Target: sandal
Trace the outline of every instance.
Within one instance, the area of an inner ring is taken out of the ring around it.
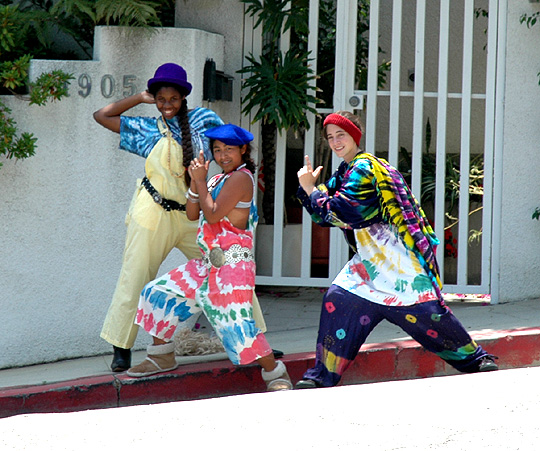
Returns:
[[[148,354],[144,361],[128,370],[127,375],[134,377],[144,377],[159,373],[171,371],[178,367],[178,363],[176,362],[174,350],[174,343],[170,342],[162,345],[149,345],[147,350]]]
[[[285,366],[282,361],[276,361],[277,364],[274,370],[268,372],[262,369],[262,378],[266,383],[268,392],[290,390],[293,388],[292,383],[288,374]]]

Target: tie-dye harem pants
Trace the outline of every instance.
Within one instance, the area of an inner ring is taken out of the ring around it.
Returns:
[[[384,319],[400,327],[427,350],[433,352],[453,367],[462,372],[473,372],[477,371],[480,360],[488,354],[472,338],[448,307],[438,301],[431,301],[410,306],[398,307],[391,307],[371,302],[353,294],[336,285],[332,285],[324,297],[322,306],[316,351],[316,362],[314,367],[305,372],[303,378],[314,380],[321,386],[336,386],[345,371],[355,358],[371,331]]]
[[[207,264],[201,259],[194,259],[147,284],[141,294],[135,322],[151,335],[166,341],[172,340],[178,323],[184,321],[202,310],[221,341],[231,362],[235,364],[248,364],[273,352],[264,335],[256,326],[253,317],[253,293],[255,285],[255,264],[253,260],[225,264],[218,268]],[[215,224],[210,224],[201,219],[197,241],[204,255],[213,247],[219,246],[225,251],[235,244],[253,250],[253,235],[251,231],[236,228],[226,218]]]

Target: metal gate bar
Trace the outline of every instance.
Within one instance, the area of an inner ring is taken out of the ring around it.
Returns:
[[[468,246],[469,224],[469,211],[470,207],[469,196],[470,150],[471,112],[472,78],[472,56],[474,0],[466,0],[464,11],[463,42],[463,62],[462,85],[461,114],[460,176],[459,207],[458,240],[457,275],[457,285],[466,285],[468,278]]]
[[[497,38],[492,39],[497,42],[495,93],[495,114],[494,141],[493,150],[494,154],[493,163],[493,180],[502,180],[503,123],[504,117],[504,94],[506,73],[505,72],[506,51],[507,15],[507,0],[498,0],[498,14],[493,14],[493,16],[497,16],[497,20],[492,23],[490,17],[490,24],[497,32]],[[500,244],[500,240],[501,230],[499,218],[494,218],[492,214],[492,239],[489,244],[491,245],[491,270],[490,274],[491,298],[491,303],[497,303],[499,299]],[[502,209],[502,183],[497,183],[492,185],[493,195],[493,203],[492,212],[500,212]]]
[[[392,59],[390,81],[390,105],[389,124],[392,124],[389,128],[389,143],[388,160],[390,164],[396,167],[398,166],[399,144],[400,96],[401,55],[402,31],[402,0],[395,0],[393,4],[392,27],[392,40],[391,57]]]
[[[424,77],[425,55],[425,35],[426,13],[426,0],[417,0],[416,11],[415,53],[414,80],[413,124],[412,163],[411,188],[416,197],[420,199],[421,192],[422,172],[422,150],[424,138],[424,95]]]
[[[493,196],[488,194],[493,193],[494,153],[495,130],[496,86],[497,52],[498,28],[497,24],[498,20],[498,0],[490,0],[489,4],[488,33],[488,42],[487,47],[488,55],[486,69],[486,99],[485,132],[484,141],[485,145],[484,154],[489,157],[484,158],[484,190],[482,220],[482,263],[481,276],[482,284],[486,281],[492,287],[490,281],[491,261],[493,257],[491,252],[493,209]],[[498,303],[498,296],[494,296],[492,291],[491,303]]]
[[[445,201],[446,157],[446,140],[447,136],[446,127],[447,121],[439,118],[447,118],[448,92],[448,67],[450,16],[450,0],[442,0],[440,10],[439,41],[439,63],[437,109],[436,158],[435,219],[435,233],[442,240],[439,249],[443,248],[442,252],[444,256],[444,222],[446,206]],[[444,258],[439,258],[438,261],[441,275],[444,275]]]

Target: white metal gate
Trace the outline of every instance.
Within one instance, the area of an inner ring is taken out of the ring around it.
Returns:
[[[406,147],[412,162],[410,177],[412,189],[418,199],[422,194],[422,161],[429,149],[427,120],[435,124],[429,136],[433,136],[435,168],[434,206],[431,215],[437,236],[441,239],[438,256],[446,292],[492,294],[492,302],[497,302],[497,288],[491,285],[491,276],[498,268],[491,264],[492,236],[498,233],[498,221],[493,221],[493,205],[500,197],[494,180],[501,180],[499,157],[502,141],[501,124],[504,82],[504,51],[506,24],[506,0],[405,0],[371,0],[369,10],[369,44],[367,89],[355,89],[355,65],[358,0],[337,0],[336,35],[336,54],[333,107],[317,110],[322,115],[338,110],[354,110],[365,120],[366,132],[363,141],[366,151],[386,157],[393,166],[399,166],[400,149]],[[257,237],[257,283],[263,285],[328,286],[348,259],[348,250],[340,230],[331,228],[327,275],[313,278],[311,264],[312,244],[312,222],[304,211],[301,227],[276,226],[262,237],[260,225]],[[446,174],[447,158],[453,153],[457,157],[460,177],[453,181],[458,184],[459,200],[453,215],[459,222],[452,228],[453,234],[445,243],[445,216],[448,208]],[[284,196],[287,136],[278,134],[276,170],[276,195],[274,224],[284,224]],[[479,204],[472,205],[469,193],[469,174],[474,157],[483,158],[483,195]],[[310,0],[308,48],[315,59],[318,52],[319,0]],[[261,36],[246,16],[245,47],[255,55],[261,47]],[[307,113],[311,126],[304,136],[304,152],[313,159],[316,136],[314,114]],[[378,67],[383,56],[392,61],[385,86],[379,87]],[[468,239],[472,228],[481,231],[479,244],[471,246]],[[287,49],[288,35],[282,39],[282,52]],[[453,255],[442,258],[449,243]],[[244,126],[250,127],[249,118],[245,118]],[[332,168],[340,163],[333,157]],[[474,224],[469,223],[476,209]],[[250,126],[257,136],[257,127]],[[269,262],[261,262],[270,255]]]

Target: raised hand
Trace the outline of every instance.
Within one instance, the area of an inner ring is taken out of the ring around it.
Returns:
[[[191,177],[194,181],[202,181],[206,183],[206,179],[208,171],[209,165],[209,161],[205,161],[204,155],[203,151],[201,151],[198,158],[193,159],[190,163],[190,165],[188,168],[188,172]]]
[[[297,172],[298,179],[301,186],[308,195],[314,190],[316,185],[316,181],[320,174],[323,168],[322,166],[318,166],[314,171],[311,162],[308,156],[306,154],[305,159],[305,163],[303,167]]]
[[[142,103],[151,104],[156,104],[154,96],[147,90],[144,91],[140,93]]]

